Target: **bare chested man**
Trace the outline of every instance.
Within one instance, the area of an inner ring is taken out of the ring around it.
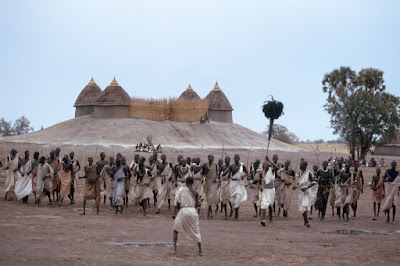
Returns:
[[[74,152],[72,150],[69,155],[71,164],[72,162],[73,170],[73,177],[74,179],[72,184],[71,185],[71,190],[69,195],[67,196],[70,198],[71,202],[71,204],[75,204],[74,197],[75,187],[76,189],[77,185],[78,174],[79,170],[80,172],[81,166],[79,162],[74,156]]]
[[[350,164],[346,162],[345,166],[345,170],[341,172],[340,178],[338,182],[340,187],[341,187],[341,204],[343,211],[342,217],[345,224],[348,224],[349,220],[349,206],[351,202],[352,194],[352,184],[353,186],[352,174],[350,170]]]
[[[324,221],[330,190],[332,186],[333,177],[332,174],[332,169],[328,169],[328,163],[329,162],[325,161],[322,164],[322,169],[319,169],[314,177],[319,186],[318,185],[317,200],[315,205],[315,209],[320,211],[321,213],[320,221]]]
[[[167,158],[165,154],[161,154],[161,162],[157,166],[156,165],[157,169],[155,180],[156,187],[157,193],[157,209],[156,214],[159,214],[162,206],[166,199],[168,202],[168,209],[170,209],[170,198],[168,194],[170,181],[168,181],[172,176],[173,172],[173,168],[172,164],[166,161]]]
[[[201,161],[200,157],[197,157],[193,159],[193,162],[191,168],[192,173],[193,177],[193,185],[194,189],[198,192],[200,202],[204,201],[203,200],[203,196],[204,190],[203,183],[204,179],[202,175],[202,168]],[[200,208],[198,210],[200,213]]]
[[[60,182],[58,175],[57,174],[57,173],[59,169],[59,161],[57,157],[56,156],[56,151],[54,150],[53,149],[50,153],[50,157],[48,158],[48,162],[49,164],[52,168],[54,172],[54,176],[52,180],[52,189],[53,201],[59,201]],[[56,198],[55,196],[56,193]]]
[[[100,190],[100,183],[98,169],[97,165],[93,163],[93,157],[88,157],[88,163],[89,164],[84,167],[85,176],[79,178],[85,178],[85,184],[83,202],[83,213],[80,215],[85,215],[86,205],[86,201],[89,200],[95,200],[94,208],[96,208],[97,209],[96,214],[100,213],[99,207],[101,199]]]
[[[299,193],[299,210],[302,215],[303,215],[304,223],[304,227],[305,227],[309,228],[310,226],[309,220],[307,216],[307,214],[311,209],[311,205],[312,201],[316,198],[316,193],[314,193],[311,189],[316,183],[314,179],[313,175],[311,171],[307,169],[307,163],[308,162],[304,161],[300,163],[300,176],[298,181],[298,185],[302,188],[300,192]]]
[[[52,200],[51,202],[50,194],[52,190],[52,179],[54,175],[54,174],[53,170],[49,164],[45,162],[45,157],[41,156],[39,160],[39,162],[37,172],[35,179],[35,184],[36,188],[35,193],[35,207],[38,207],[41,199],[47,196],[49,200],[49,205],[52,205]]]
[[[136,196],[138,198],[134,198],[134,200],[138,201],[143,210],[143,217],[146,217],[147,213],[147,206],[148,200],[152,195],[152,191],[151,184],[154,178],[150,170],[146,168],[145,164],[144,163],[145,159],[141,158],[140,160],[139,158],[139,168],[137,172],[135,174],[134,178],[136,178],[137,188],[138,186],[138,192]]]
[[[212,211],[212,207],[213,205],[217,205],[219,201],[217,193],[218,187],[218,167],[216,163],[214,163],[214,157],[212,154],[208,155],[208,162],[203,164],[202,170],[202,174],[205,178],[205,189],[208,207],[208,212],[207,219],[211,219],[215,215]]]
[[[234,163],[229,168],[231,177],[230,184],[230,201],[235,212],[234,221],[238,221],[239,212],[239,208],[241,203],[247,200],[247,192],[243,180],[248,174],[246,167],[243,163],[240,162],[240,157],[237,153],[234,156]]]
[[[280,194],[282,190],[284,185],[280,178],[279,177],[278,170],[284,167],[283,166],[282,164],[278,162],[279,158],[277,154],[274,154],[272,160],[272,161],[275,166],[273,166],[272,171],[274,172],[276,179],[274,183],[275,189],[275,200],[273,206],[273,212],[274,216],[278,215],[279,217],[281,208],[279,206],[279,202]],[[276,205],[278,205],[278,214],[276,214]]]
[[[63,160],[60,166],[60,177],[61,181],[60,196],[61,200],[58,204],[60,207],[65,197],[69,196],[71,191],[71,186],[73,186],[74,179],[73,174],[73,166],[69,159],[68,160],[68,155],[64,155]],[[71,203],[72,205],[72,200],[70,196]]]
[[[392,161],[391,166],[391,168],[386,170],[383,179],[385,183],[385,200],[383,208],[383,211],[387,214],[387,218],[386,223],[390,223],[390,209],[392,209],[392,223],[394,223],[396,211],[396,204],[398,196],[399,181],[398,176],[399,178],[399,171],[397,168],[397,163],[396,161]],[[397,182],[394,181],[396,180]]]
[[[288,159],[283,166],[285,167],[278,170],[279,175],[278,179],[279,178],[283,184],[283,187],[281,191],[280,196],[279,203],[280,201],[280,206],[283,210],[283,217],[288,217],[288,211],[290,207],[291,203],[291,196],[293,188],[293,183],[295,180],[295,174],[294,170],[290,168],[290,163],[291,163]]]
[[[384,187],[383,177],[381,175],[381,169],[379,166],[376,170],[376,175],[373,176],[371,184],[371,188],[373,191],[373,195],[372,200],[373,198],[373,204],[374,216],[372,220],[376,220],[379,216],[380,209],[382,200],[383,199]],[[378,205],[378,209],[376,208]]]
[[[230,185],[231,173],[229,168],[230,164],[230,158],[228,155],[225,159],[225,164],[220,167],[220,175],[221,199],[222,209],[220,210],[224,210],[225,215],[224,219],[226,220],[228,219],[227,212],[227,203],[229,203],[230,207],[230,216],[231,218],[233,214],[233,210],[232,205],[230,201]]]
[[[125,183],[126,171],[125,173],[126,168],[122,164],[122,156],[117,155],[116,159],[116,163],[109,172],[112,174],[113,182],[113,205],[116,209],[115,213],[117,216],[119,210],[122,215],[123,209],[123,200],[125,193]]]
[[[31,161],[29,158],[29,154],[30,156],[29,150],[25,151],[25,156],[20,161],[19,171],[17,172],[17,176],[19,176],[18,180],[16,180],[15,187],[15,194],[18,200],[23,199],[23,203],[28,203],[28,197],[32,190],[32,181],[31,174],[32,168]]]
[[[122,157],[121,160],[121,162],[123,166],[125,169],[125,175],[124,186],[125,190],[124,199],[124,204],[127,211],[128,209],[128,205],[129,199],[128,197],[130,189],[130,180],[132,175],[131,174],[130,168],[127,164],[126,162],[126,158],[124,157]]]
[[[358,200],[363,192],[364,181],[362,169],[361,171],[359,167],[359,162],[355,162],[354,166],[353,175],[353,192],[351,201],[351,205],[353,212],[353,217],[354,221],[356,219],[357,203]]]
[[[217,189],[218,198],[220,202],[221,206],[221,211],[220,211],[222,214],[222,205],[223,207],[222,200],[222,195],[221,178],[220,180],[221,174],[221,167],[223,166],[224,162],[224,160],[223,159],[219,159],[217,163],[218,167],[218,191]],[[215,213],[217,213],[218,209],[218,205],[217,203]]]
[[[263,169],[259,159],[255,159],[257,160],[251,165],[250,174],[250,182],[249,180],[250,187],[249,185],[250,191],[250,198],[255,210],[255,212],[254,217],[258,217],[258,209],[257,204],[259,197],[259,191],[258,187],[259,183],[261,183]]]

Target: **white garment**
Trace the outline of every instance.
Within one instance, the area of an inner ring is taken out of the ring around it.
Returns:
[[[272,188],[264,188],[262,192],[261,190],[259,193],[259,198],[257,203],[257,207],[261,205],[261,209],[267,209],[268,207],[273,205],[275,200],[275,189],[274,187]],[[273,172],[271,167],[270,167],[267,172],[265,177],[264,178],[264,184],[268,184],[273,181],[275,180],[275,173]]]
[[[230,201],[234,209],[239,207],[241,203],[247,200],[247,193],[246,189],[244,185],[244,181],[242,180],[243,174],[243,163],[241,163],[239,171],[233,176],[229,184],[230,192]]]
[[[198,214],[195,208],[196,204],[195,203],[195,199],[188,187],[180,187],[176,192],[176,201],[180,203],[180,209],[175,219],[174,224],[174,230],[180,233],[185,233],[186,237],[190,240],[194,241],[201,244],[201,237],[200,233],[199,226]]]
[[[32,190],[32,180],[31,175],[32,165],[30,159],[29,161],[24,164],[26,165],[21,166],[20,171],[20,173],[18,173],[18,177],[19,177],[16,183],[15,184],[15,194],[18,200],[22,199],[30,194]]]
[[[305,192],[299,190],[299,209],[300,213],[304,213],[305,211],[309,211],[311,210],[312,202],[315,202],[316,198],[316,193],[315,189],[309,188],[306,191],[308,192],[308,196]],[[299,186],[303,188],[305,188],[311,185],[312,183],[310,180],[309,175],[311,175],[313,180],[314,178],[312,172],[309,170],[305,170],[301,175],[299,179]]]

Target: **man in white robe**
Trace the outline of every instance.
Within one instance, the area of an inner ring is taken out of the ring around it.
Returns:
[[[32,165],[31,161],[29,158],[29,151],[25,151],[25,156],[21,163],[20,169],[19,172],[17,170],[18,179],[15,184],[15,194],[18,200],[23,199],[23,203],[27,203],[29,194],[32,192],[32,177],[31,179]]]
[[[51,166],[46,162],[45,161],[45,157],[41,156],[39,160],[39,163],[35,180],[36,189],[35,194],[35,206],[37,207],[39,204],[40,200],[44,198],[46,196],[48,196],[49,200],[49,204],[52,205],[52,202],[50,197],[50,193],[52,190],[52,181],[54,174],[54,172]]]
[[[269,211],[269,223],[272,223],[272,218],[273,206],[275,199],[275,174],[273,170],[271,165],[268,164],[268,160],[273,166],[273,163],[266,157],[267,161],[264,164],[264,168],[266,171],[265,175],[260,183],[259,188],[260,189],[259,196],[258,205],[260,209],[261,215],[261,226],[265,226],[266,209],[270,210]]]
[[[198,193],[193,187],[193,177],[187,177],[186,182],[186,186],[181,186],[176,192],[175,199],[177,203],[177,208],[178,212],[175,219],[174,223],[173,242],[174,249],[172,253],[176,254],[176,248],[178,233],[184,233],[188,239],[197,242],[199,250],[199,255],[202,256],[201,241],[201,237],[199,227],[199,222],[197,210],[198,204]]]
[[[9,200],[10,201],[14,199],[15,195],[15,183],[17,182],[18,178],[20,162],[19,158],[18,153],[15,149],[12,149],[7,159],[6,164],[8,163],[6,170],[5,191],[5,200]]]
[[[298,181],[298,185],[302,188],[298,195],[299,203],[298,201],[299,207],[299,212],[303,215],[304,221],[304,227],[310,228],[310,224],[307,215],[308,212],[311,211],[312,202],[315,201],[317,190],[311,188],[316,185],[313,174],[310,170],[307,169],[307,163],[308,162],[304,161],[300,163],[300,176]]]
[[[243,163],[240,163],[240,156],[237,154],[235,154],[234,159],[235,163],[230,166],[229,168],[231,176],[232,176],[229,185],[230,197],[230,201],[235,212],[234,220],[238,222],[239,208],[241,203],[247,200],[247,192],[244,183],[243,179],[248,173],[246,167]]]

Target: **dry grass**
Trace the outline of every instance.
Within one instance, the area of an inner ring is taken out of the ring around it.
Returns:
[[[162,121],[168,117],[169,111],[168,99],[148,99],[136,98],[132,98],[131,103],[129,108],[130,114],[132,117],[151,120],[156,121]]]
[[[170,121],[187,122],[193,122],[200,121],[201,116],[204,116],[208,111],[209,104],[207,100],[198,99],[198,100],[174,99],[169,99],[170,113]]]
[[[350,151],[347,145],[342,143],[325,143],[317,144],[312,142],[308,143],[302,142],[298,142],[300,143],[294,143],[293,145],[304,149],[313,150],[321,152],[332,152],[333,156],[336,154],[349,154]]]

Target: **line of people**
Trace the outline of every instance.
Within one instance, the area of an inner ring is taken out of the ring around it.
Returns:
[[[352,170],[349,163],[340,159],[336,162],[323,161],[321,169],[315,164],[312,171],[307,169],[308,163],[302,159],[300,163],[300,170],[297,175],[292,168],[289,159],[284,164],[278,163],[278,156],[274,155],[271,162],[267,156],[264,164],[258,159],[247,168],[245,164],[240,162],[240,156],[235,154],[233,164],[228,156],[215,163],[214,156],[210,154],[207,162],[202,163],[200,158],[185,158],[178,156],[178,163],[174,165],[167,161],[167,157],[164,153],[159,160],[156,151],[148,159],[147,164],[145,158],[136,154],[132,162],[128,165],[125,158],[119,152],[115,158],[109,157],[107,161],[105,152],[100,153],[100,160],[95,163],[92,157],[88,157],[88,163],[81,170],[81,165],[72,152],[68,155],[60,156],[60,148],[52,151],[47,159],[35,151],[32,162],[28,150],[23,158],[19,158],[17,151],[13,148],[7,159],[7,173],[5,195],[5,200],[11,200],[15,197],[27,204],[29,195],[33,191],[36,207],[47,196],[50,206],[55,202],[61,206],[66,198],[70,198],[70,205],[75,203],[74,197],[78,179],[85,179],[83,195],[83,215],[86,215],[86,201],[95,200],[94,208],[99,212],[100,203],[109,201],[109,208],[115,208],[115,214],[122,213],[124,208],[128,210],[129,200],[139,204],[145,217],[152,197],[158,215],[166,202],[171,210],[171,200],[173,201],[175,217],[177,213],[176,191],[181,187],[185,187],[187,178],[193,178],[193,188],[198,192],[200,204],[197,210],[200,214],[200,206],[207,209],[207,219],[212,219],[220,204],[224,219],[228,219],[228,203],[230,208],[229,218],[234,215],[234,221],[238,221],[240,204],[248,199],[247,186],[249,190],[249,197],[255,209],[254,217],[261,216],[261,224],[265,226],[268,211],[268,220],[271,224],[274,216],[279,216],[282,209],[284,217],[288,217],[288,212],[291,205],[293,190],[298,189],[298,206],[304,220],[304,226],[309,227],[313,209],[317,210],[321,222],[325,220],[328,202],[332,209],[332,217],[336,214],[339,220],[343,219],[346,225],[349,221],[350,206],[353,211],[353,220],[357,214],[357,202],[363,192],[364,177],[357,161]],[[374,221],[379,215],[381,203],[385,193],[386,200],[382,209],[387,215],[387,223],[390,219],[390,209],[392,209],[392,222],[394,222],[398,192],[400,184],[397,164],[394,160],[390,169],[386,170],[382,177],[380,168],[376,168],[376,175],[372,178]]]

